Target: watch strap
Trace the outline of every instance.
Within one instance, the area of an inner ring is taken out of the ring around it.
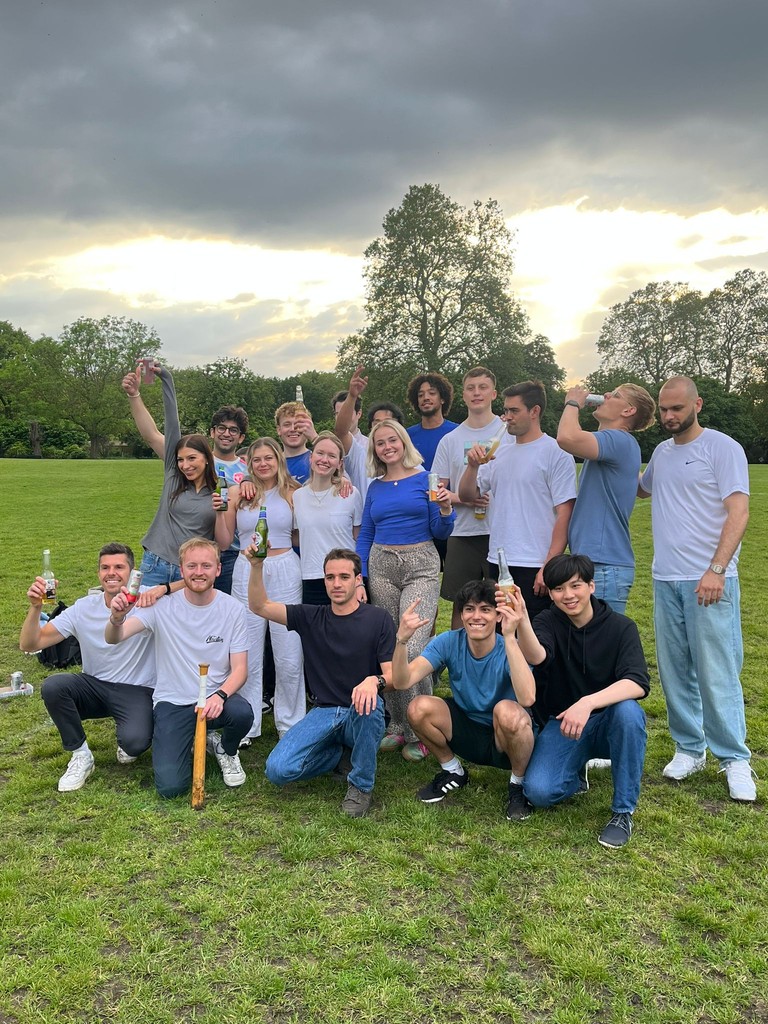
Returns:
[[[221,689],[217,689],[214,694],[221,698],[224,703],[227,701],[229,695]]]

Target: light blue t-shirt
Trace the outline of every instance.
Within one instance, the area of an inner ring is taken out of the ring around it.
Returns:
[[[569,526],[568,540],[571,553],[586,555],[596,564],[635,567],[634,555],[630,539],[629,522],[635,501],[641,464],[641,454],[639,444],[631,434],[624,430],[606,429],[595,432],[599,453],[596,460],[585,460],[581,473],[577,498]]]
[[[462,628],[446,632],[431,639],[422,653],[438,674],[444,667],[448,670],[453,697],[457,705],[471,719],[485,725],[493,725],[493,707],[502,700],[517,700],[512,685],[503,637],[495,634],[495,647],[484,658],[475,658],[469,650],[466,631]]]

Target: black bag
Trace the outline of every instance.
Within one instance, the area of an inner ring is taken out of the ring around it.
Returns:
[[[81,651],[79,642],[75,636],[65,638],[58,643],[38,652],[37,657],[41,664],[47,667],[61,669],[81,663]],[[55,608],[49,615],[49,622],[68,607],[63,601],[59,600]]]

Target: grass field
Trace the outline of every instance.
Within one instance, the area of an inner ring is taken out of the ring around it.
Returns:
[[[115,763],[114,727],[104,721],[87,727],[98,770],[80,793],[58,794],[55,784],[68,759],[38,697],[43,667],[16,648],[29,582],[39,571],[42,547],[50,546],[62,597],[70,603],[95,581],[95,553],[106,540],[125,540],[137,550],[160,491],[161,469],[153,462],[44,463],[0,461],[3,509],[0,519],[0,676],[22,667],[36,694],[0,703],[0,1024],[109,1021],[124,1024],[267,1022],[410,1022],[727,1024],[768,1021],[768,838],[764,800],[768,720],[768,605],[763,584],[768,566],[768,468],[752,468],[752,518],[742,554],[742,596],[746,657],[743,679],[760,802],[753,806],[732,804],[714,762],[683,786],[663,782],[660,771],[672,752],[654,661],[651,617],[649,504],[639,504],[632,521],[639,573],[628,612],[638,620],[653,673],[646,768],[633,841],[620,853],[600,848],[595,837],[610,815],[610,774],[592,773],[589,795],[516,825],[504,821],[505,773],[476,767],[469,788],[433,808],[420,805],[413,794],[437,769],[432,760],[411,766],[396,755],[382,755],[373,811],[367,819],[348,820],[338,812],[344,786],[326,779],[277,791],[263,778],[264,759],[276,740],[270,718],[261,739],[242,756],[248,779],[243,789],[229,791],[212,769],[205,810],[193,813],[187,800],[161,802],[154,793],[149,754],[127,768]]]

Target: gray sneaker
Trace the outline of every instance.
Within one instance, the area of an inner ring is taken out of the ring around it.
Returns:
[[[357,818],[364,816],[369,810],[372,800],[372,792],[363,792],[351,783],[348,786],[347,794],[342,802],[341,809],[348,817]]]
[[[243,785],[247,777],[242,767],[238,754],[230,755],[226,753],[222,745],[220,732],[212,730],[207,733],[206,744],[206,750],[214,755],[221,769],[223,781],[228,787],[233,788]]]
[[[94,759],[90,751],[75,751],[72,756],[65,772],[58,781],[58,792],[69,792],[78,790],[84,786],[86,781],[93,773],[95,769]]]

